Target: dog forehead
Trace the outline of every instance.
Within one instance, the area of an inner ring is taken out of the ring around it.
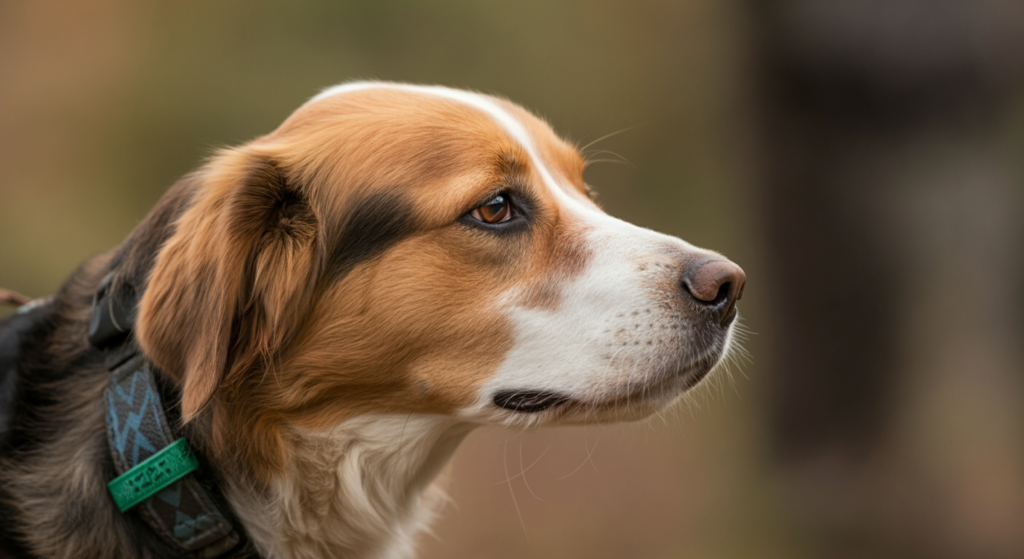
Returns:
[[[576,149],[557,136],[548,124],[521,107],[507,100],[478,93],[437,86],[427,86],[382,82],[354,82],[328,88],[301,107],[278,129],[285,134],[297,129],[320,148],[347,140],[346,152],[361,163],[372,164],[376,174],[388,169],[396,173],[409,172],[426,181],[439,175],[449,177],[470,173],[483,162],[490,163],[511,156],[524,163],[547,193],[562,202],[590,202],[582,177],[585,164]],[[312,149],[314,153],[323,153],[324,149]]]

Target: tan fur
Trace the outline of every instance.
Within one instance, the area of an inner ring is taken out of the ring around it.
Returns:
[[[557,306],[554,285],[580,268],[588,256],[571,221],[545,191],[523,151],[486,115],[447,100],[378,90],[326,99],[296,111],[278,130],[245,146],[220,153],[200,173],[202,184],[158,257],[140,307],[138,338],[148,356],[183,383],[182,413],[188,421],[209,405],[221,456],[267,482],[283,468],[282,425],[325,428],[362,413],[448,413],[469,403],[478,385],[500,361],[511,340],[509,328],[491,303],[512,280],[529,286],[534,305]],[[413,207],[420,231],[334,283],[320,281],[327,235],[346,214],[349,205],[372,191],[397,187]],[[498,240],[452,228],[448,225],[513,175],[522,177],[540,203],[544,218],[526,245],[517,246],[513,255]],[[312,214],[306,222],[267,232],[265,219],[247,196],[263,178],[252,174],[270,161],[287,183],[308,198]],[[560,172],[582,185],[582,159],[564,156]],[[572,151],[535,118],[524,114],[549,139],[552,154]],[[232,325],[244,316],[245,343],[231,348]],[[421,118],[408,118],[411,103]]]
[[[697,364],[703,376],[727,348],[729,338],[719,330],[698,356],[680,332],[708,317],[684,299],[680,280],[686,252],[708,252],[613,219],[598,210],[583,179],[584,160],[544,122],[509,101],[448,90],[371,84],[311,100],[271,133],[242,146],[223,150],[173,187],[115,256],[97,259],[67,284],[75,303],[66,313],[80,331],[60,333],[58,351],[72,375],[74,356],[82,356],[89,294],[109,268],[116,271],[113,290],[142,288],[134,334],[144,354],[180,388],[182,425],[176,426],[209,461],[256,547],[269,557],[404,557],[442,499],[431,483],[467,432],[480,422],[535,422],[537,417],[501,398],[563,397],[544,420],[572,422],[640,417],[678,396]],[[101,493],[95,454],[103,452],[101,392],[105,372],[93,353],[90,378],[70,383],[73,424],[38,455],[39,470],[13,461],[3,489],[20,499],[29,547],[45,556],[66,557],[76,549],[95,550],[103,542],[126,540],[116,524],[62,540],[45,526],[78,500]],[[466,216],[499,193],[512,193],[524,215],[519,228],[490,229]],[[613,334],[625,312],[646,307],[645,331],[636,323],[629,336]],[[564,338],[589,359],[582,367],[558,345]],[[64,480],[51,491],[33,489],[54,474]],[[621,352],[643,339],[657,352]],[[59,463],[69,447],[77,450],[72,463]],[[551,362],[558,362],[560,376],[546,376]],[[643,274],[646,265],[660,266],[658,273]],[[111,519],[93,513],[97,526]],[[110,504],[93,505],[108,514]]]

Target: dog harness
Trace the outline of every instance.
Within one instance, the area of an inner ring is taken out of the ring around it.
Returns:
[[[214,482],[205,474],[202,461],[194,454],[185,438],[176,438],[164,407],[162,393],[170,401],[176,399],[158,381],[149,362],[139,349],[132,336],[135,315],[136,299],[130,285],[116,294],[112,292],[113,271],[103,279],[95,295],[89,323],[89,341],[93,346],[103,350],[110,375],[105,393],[107,438],[118,476],[108,484],[111,494],[121,513],[138,514],[168,548],[170,555],[195,559],[232,559],[257,556],[247,541],[243,530]]]

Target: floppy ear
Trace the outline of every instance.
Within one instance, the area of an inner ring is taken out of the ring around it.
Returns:
[[[141,348],[154,363],[177,379],[182,387],[182,418],[187,422],[196,416],[222,384],[256,366],[268,365],[302,320],[314,275],[314,256],[317,234],[317,219],[304,193],[288,181],[285,171],[271,161],[229,150],[208,164],[206,177],[192,194],[193,205],[182,214],[173,233],[158,254],[139,306],[136,335]]]

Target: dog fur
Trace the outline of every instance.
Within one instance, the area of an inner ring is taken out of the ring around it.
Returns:
[[[733,337],[734,304],[743,291],[743,272],[719,255],[612,218],[600,211],[582,177],[585,161],[544,122],[504,99],[444,88],[362,81],[329,89],[305,104],[271,134],[222,152],[172,187],[123,245],[83,263],[49,303],[19,316],[16,404],[0,457],[0,539],[11,555],[44,558],[161,556],[153,535],[134,515],[117,513],[104,485],[115,475],[105,436],[103,392],[108,376],[101,353],[88,345],[86,329],[93,294],[104,275],[115,271],[114,289],[138,289],[136,340],[175,399],[168,412],[217,481],[260,555],[273,558],[410,557],[416,538],[444,501],[434,480],[466,434],[481,423],[532,426],[636,419],[661,408],[701,380],[727,353]],[[722,295],[697,297],[687,281],[711,262],[728,267],[729,282],[710,286]],[[509,221],[485,224],[476,213],[501,195]]]

